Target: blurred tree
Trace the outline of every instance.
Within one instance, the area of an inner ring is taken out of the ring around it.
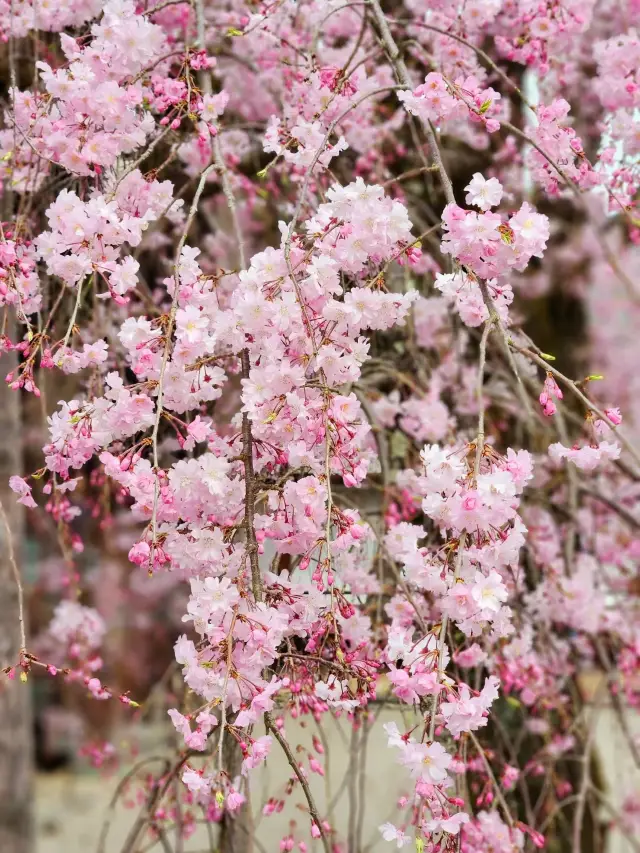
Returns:
[[[30,689],[17,677],[13,680],[3,678],[0,684],[0,852],[5,853],[33,853],[33,829],[32,824],[33,740]],[[19,657],[22,643],[19,613],[19,592],[11,559],[12,547],[18,565],[24,526],[24,508],[13,499],[8,486],[9,476],[21,470],[22,436],[20,395],[12,392],[3,380],[0,386],[0,499],[3,509],[0,525],[0,663],[2,667],[15,664]],[[2,379],[17,363],[17,352],[8,352],[0,357],[0,375]],[[3,221],[12,217],[12,195],[5,191],[0,208]],[[11,336],[14,330],[6,328],[2,332]]]

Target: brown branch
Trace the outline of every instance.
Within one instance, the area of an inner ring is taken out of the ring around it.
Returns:
[[[381,39],[389,60],[401,84],[410,89],[414,89],[409,72],[398,47],[391,33],[385,16],[378,0],[366,0],[371,8],[380,34]],[[451,181],[445,168],[439,148],[435,131],[431,122],[418,117],[419,122],[430,144],[436,166],[439,172],[447,202],[456,204]]]
[[[473,743],[482,759],[489,777],[493,785],[498,802],[502,809],[509,826],[513,829],[514,821],[510,810],[494,774],[485,752],[482,746],[472,731],[465,732]]]
[[[151,820],[156,804],[160,801],[183,766],[193,754],[200,754],[190,750],[179,759],[179,760],[169,772],[162,785],[161,782],[162,777],[158,778],[149,794],[147,801],[141,813],[136,820],[128,835],[122,848],[121,853],[134,853],[140,837],[145,827]]]
[[[614,512],[635,529],[640,529],[640,521],[626,509],[613,499],[594,489],[583,486],[579,486],[580,492],[605,505]]]
[[[264,720],[268,732],[270,729],[274,736],[282,748],[291,766],[303,789],[310,813],[320,833],[325,853],[331,853],[331,848],[326,834],[307,780],[300,767],[287,741],[277,727],[270,713],[266,712],[264,715]]]

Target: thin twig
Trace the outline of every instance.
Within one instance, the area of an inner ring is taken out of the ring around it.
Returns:
[[[434,737],[439,695],[439,688],[441,679],[444,660],[444,653],[446,645],[446,637],[449,619],[447,613],[443,613],[438,640],[438,653],[436,679],[436,686],[432,702],[429,726],[429,740],[433,741]],[[454,585],[459,575],[461,570],[464,551],[466,544],[466,531],[463,530],[459,537],[458,548],[454,573]]]
[[[20,658],[26,650],[26,634],[24,608],[24,592],[21,580],[20,572],[17,564],[14,549],[12,532],[10,526],[2,501],[0,499],[0,514],[5,528],[7,539],[7,549],[9,561],[16,585],[18,597],[18,616],[20,636]]]
[[[581,391],[577,384],[535,353],[523,347],[518,346],[511,342],[511,347],[548,372],[560,380],[585,406],[607,424],[612,431],[617,435],[621,443],[634,459],[640,464],[640,453],[626,438],[621,432],[618,426],[611,421],[604,411],[603,411]]]
[[[573,842],[572,853],[581,853],[582,847],[582,832],[584,816],[587,795],[591,786],[591,780],[590,763],[596,727],[595,721],[592,717],[588,724],[588,732],[583,754],[580,759],[583,766],[582,775],[576,808],[574,813],[573,826],[573,834],[572,838]],[[592,709],[592,715],[596,715],[596,710]]]
[[[380,33],[381,39],[390,62],[401,84],[406,88],[413,89],[411,78],[406,65],[400,54],[400,50],[391,33],[385,16],[378,0],[366,0],[371,8]],[[418,117],[419,122],[431,146],[434,160],[439,172],[447,202],[456,204],[452,184],[444,165],[437,141],[436,134],[431,122]]]
[[[485,416],[484,393],[484,377],[486,358],[486,350],[488,338],[494,321],[491,316],[485,323],[480,343],[476,393],[478,406],[478,423],[476,439],[476,450],[474,464],[474,482],[477,484],[482,456],[484,450],[485,436]]]
[[[187,236],[196,214],[198,204],[206,183],[207,178],[216,165],[212,163],[202,173],[187,219],[184,229],[176,250],[174,261],[174,291],[169,315],[165,330],[165,345],[158,379],[156,415],[151,439],[152,443],[153,465],[155,478],[154,483],[154,494],[151,524],[152,541],[151,547],[150,563],[153,567],[153,555],[156,543],[157,523],[157,511],[160,493],[159,474],[158,434],[163,410],[164,386],[164,380],[172,345],[172,338],[178,306],[180,290],[179,266],[182,250],[186,242]]]
[[[493,785],[496,797],[502,809],[506,819],[510,827],[514,828],[514,821],[510,810],[488,760],[485,752],[482,746],[472,731],[465,732],[472,741],[482,759],[489,777]]]
[[[264,715],[265,724],[268,731],[270,730],[282,748],[293,770],[301,785],[305,795],[310,813],[317,827],[321,837],[325,853],[331,853],[331,848],[316,805],[307,780],[300,767],[287,741],[276,725],[270,713],[267,711]]]

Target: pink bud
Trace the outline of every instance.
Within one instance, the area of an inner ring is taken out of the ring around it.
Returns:
[[[314,772],[323,777],[325,774],[324,768],[322,766],[315,758],[310,758],[309,763],[310,769]]]
[[[131,548],[128,554],[129,560],[133,563],[140,566],[148,562],[150,554],[150,547],[148,543],[144,541],[140,541]]]

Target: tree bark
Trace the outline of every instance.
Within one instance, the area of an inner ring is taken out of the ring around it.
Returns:
[[[249,805],[245,804],[233,815],[225,811],[220,827],[219,846],[219,853],[249,853],[252,845],[252,830],[250,817],[248,813]],[[237,741],[227,733],[223,747],[223,760],[224,766],[232,781],[241,773],[242,755]]]
[[[32,853],[34,848],[32,818],[33,796],[33,733],[29,684],[22,683],[17,672],[14,681],[0,673],[0,852],[5,853]],[[11,391],[3,379],[16,363],[15,352],[0,357],[0,495],[11,532],[16,561],[19,568],[24,524],[23,509],[7,486],[10,475],[21,473],[22,443],[20,392]],[[21,643],[17,586],[9,555],[9,542],[6,527],[0,518],[0,667],[12,665],[18,661]],[[12,329],[8,328],[6,333],[11,336]]]

